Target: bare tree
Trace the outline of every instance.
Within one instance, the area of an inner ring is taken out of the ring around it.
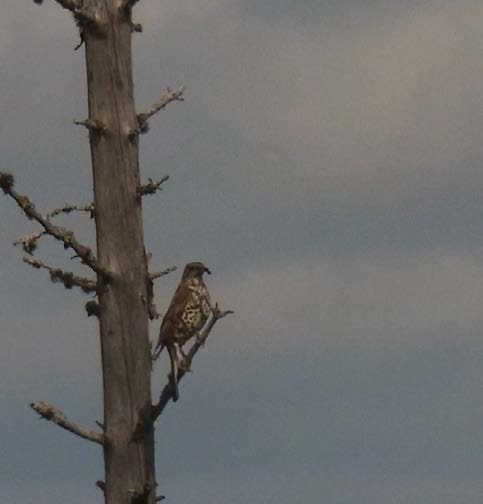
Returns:
[[[105,464],[105,479],[97,483],[104,493],[106,504],[151,504],[162,499],[156,492],[153,424],[173,396],[169,380],[156,402],[151,399],[151,348],[149,338],[149,320],[157,318],[153,297],[153,281],[172,270],[150,273],[144,244],[142,216],[142,198],[161,189],[167,177],[143,184],[140,178],[138,148],[139,135],[146,131],[151,117],[172,102],[183,100],[183,88],[175,90],[168,89],[155,104],[138,114],[134,105],[131,47],[131,33],[142,30],[132,19],[132,9],[138,0],[55,0],[64,8],[71,12],[80,31],[81,43],[85,45],[89,115],[87,119],[75,122],[89,131],[94,193],[93,203],[80,206],[71,204],[42,215],[28,197],[17,192],[12,175],[0,171],[0,187],[4,193],[14,199],[27,217],[40,225],[42,231],[21,237],[17,242],[28,254],[23,260],[34,268],[48,270],[52,280],[68,288],[77,287],[97,297],[86,304],[88,315],[94,315],[99,319],[103,380],[104,418],[99,431],[90,431],[69,420],[63,412],[42,400],[31,405],[38,414],[86,440],[102,445]],[[49,236],[60,241],[66,249],[70,249],[96,277],[88,278],[48,265],[33,255],[40,239]],[[77,240],[73,232],[55,224],[54,219],[59,213],[87,212],[96,220],[97,254]],[[190,363],[218,319],[228,314],[214,306],[212,317],[187,354]],[[186,372],[179,370],[178,379]]]

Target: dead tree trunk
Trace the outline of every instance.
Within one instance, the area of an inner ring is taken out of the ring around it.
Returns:
[[[162,498],[156,496],[153,424],[173,395],[169,382],[162,390],[158,401],[153,405],[151,390],[151,358],[149,336],[149,319],[155,317],[153,306],[153,280],[168,272],[149,273],[143,237],[142,197],[156,192],[167,177],[141,185],[138,152],[138,138],[140,133],[147,130],[147,120],[172,101],[181,99],[183,89],[168,92],[144,112],[137,115],[134,102],[131,51],[131,35],[139,26],[132,23],[131,12],[136,0],[55,0],[73,13],[85,45],[89,112],[89,118],[76,122],[89,130],[94,193],[94,204],[84,206],[70,205],[42,215],[27,196],[15,192],[13,176],[0,172],[0,189],[15,200],[27,216],[41,225],[43,231],[22,237],[18,242],[29,255],[23,260],[34,268],[48,270],[53,281],[62,283],[68,288],[75,286],[97,294],[97,302],[89,302],[85,307],[99,318],[102,361],[104,404],[104,419],[101,432],[93,432],[78,426],[52,405],[41,401],[32,404],[33,409],[66,430],[103,446],[105,465],[105,479],[97,483],[104,493],[106,504],[152,504]],[[95,272],[97,279],[84,278],[46,264],[32,255],[43,235],[49,235],[73,250],[86,266]],[[60,212],[87,211],[95,218],[97,242],[97,257],[89,248],[78,242],[72,232],[56,225],[50,220]],[[190,362],[218,319],[231,312],[221,312],[216,305],[211,320],[187,354]],[[186,371],[180,370],[178,379],[182,378]]]
[[[92,164],[98,261],[111,272],[111,278],[106,281],[102,277],[99,298],[104,397],[105,465],[105,503],[130,504],[139,496],[145,496],[142,502],[153,503],[155,495],[154,444],[152,429],[134,442],[133,434],[139,419],[140,412],[151,400],[150,380],[151,366],[148,325],[147,265],[144,247],[141,200],[137,192],[140,182],[138,154],[138,123],[134,105],[131,50],[131,26],[129,12],[116,1],[104,2],[93,0],[84,4],[101,21],[83,24],[83,36],[85,44],[89,110],[88,121]]]

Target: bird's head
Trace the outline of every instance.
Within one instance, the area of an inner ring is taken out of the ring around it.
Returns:
[[[209,268],[205,266],[202,262],[189,262],[185,267],[183,275],[183,279],[190,277],[192,278],[195,277],[199,278],[205,273],[212,274]]]

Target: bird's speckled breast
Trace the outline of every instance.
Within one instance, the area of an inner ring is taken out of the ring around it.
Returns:
[[[190,338],[203,327],[207,320],[211,311],[208,289],[195,278],[189,287],[191,293],[190,298],[188,301],[177,325],[177,339],[184,339],[186,340]]]

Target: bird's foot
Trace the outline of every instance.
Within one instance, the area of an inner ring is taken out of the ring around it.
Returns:
[[[202,337],[201,333],[198,331],[196,332],[196,336],[195,338],[197,343],[203,347],[204,347],[206,339]]]
[[[179,369],[184,371],[185,372],[192,372],[191,366],[191,362],[186,356],[182,356],[184,357],[179,361],[178,365]]]

